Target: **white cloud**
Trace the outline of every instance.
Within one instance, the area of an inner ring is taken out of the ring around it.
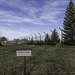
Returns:
[[[50,1],[45,1],[47,5],[51,6],[52,8],[55,7],[56,9],[57,6],[61,6],[66,5],[70,2],[67,0],[56,0],[54,1],[50,2],[52,1],[48,2]]]
[[[40,24],[43,24],[43,22],[40,21],[39,18],[36,17],[36,14],[41,9],[34,7],[31,4],[29,4],[29,2],[28,3],[23,3],[23,1],[20,0],[8,0],[6,1],[6,0],[1,1],[1,3],[5,3],[10,6],[14,8],[18,8],[24,12],[27,12],[27,14],[28,16],[27,17],[22,17],[22,16],[25,16],[23,15],[20,17],[19,16],[14,16],[13,14],[17,15],[16,13],[13,12],[10,12],[10,11],[1,11],[1,13],[0,13],[0,18],[2,19],[0,21],[3,21],[3,22],[15,22],[15,23],[29,22],[34,24],[39,24],[40,25]],[[31,1],[31,2],[35,2],[36,3],[36,1]],[[17,6],[15,7],[15,5]],[[19,3],[21,3],[19,4]],[[4,16],[4,15],[6,15]],[[8,1],[9,1],[9,2]],[[20,13],[21,14],[21,13]],[[40,14],[40,13],[39,13]],[[30,18],[31,17],[31,18]]]
[[[42,13],[39,19],[43,20],[41,19],[46,20],[47,20],[47,21],[55,24],[56,22],[56,24],[60,22],[60,19],[59,21],[57,17],[60,16],[61,17],[63,13],[64,10],[65,12],[65,8],[60,7],[59,9],[59,5],[63,6],[67,4],[68,1],[63,1],[57,0],[59,1],[55,0],[57,1],[52,1],[48,2],[50,1],[45,1],[45,3],[46,3],[42,9]]]
[[[32,19],[28,18],[21,17],[12,15],[10,12],[2,11],[0,11],[0,21],[5,22],[13,22],[17,23],[26,22],[32,22]]]
[[[26,36],[36,33],[36,31],[31,31],[27,29],[22,28],[19,30],[14,30],[7,27],[0,26],[1,30],[0,28],[0,36],[4,36],[10,40],[14,40],[12,39],[17,38],[19,39]]]
[[[12,30],[8,28],[2,27],[2,29],[0,29],[1,33],[1,36],[4,36],[10,40],[13,40],[15,38],[19,38],[23,36],[25,34],[19,31],[13,30]]]
[[[4,3],[6,0],[0,0],[0,4]]]
[[[35,15],[34,14],[39,10],[35,8],[37,7],[34,7],[29,3],[30,1],[29,2],[25,2],[22,0],[4,0],[0,2],[0,3],[4,5],[5,4],[13,8],[19,9],[20,10],[24,12],[27,12],[28,16],[35,17]],[[31,1],[32,2],[36,3],[35,2],[37,1]]]
[[[18,8],[22,7],[25,3],[21,0],[0,0],[0,4],[4,4],[10,6],[11,7]]]
[[[7,24],[7,21],[9,26],[10,22],[12,26],[12,23],[16,23],[29,22],[33,24],[43,25],[42,24],[44,23],[42,22],[41,22],[39,18],[31,18],[27,17],[29,18],[25,17],[22,17],[13,15],[14,13],[15,15],[15,13],[8,11],[9,12],[5,11],[0,11],[0,22],[6,22]],[[12,15],[12,13],[13,13],[13,14]]]
[[[56,18],[58,17],[55,17],[63,12],[59,11],[53,11],[55,12],[50,11],[50,13],[49,13],[45,11],[40,17],[39,19],[43,19],[53,23],[56,23],[60,21],[57,19]]]
[[[28,29],[20,28],[20,31],[23,32],[24,32],[29,35],[32,34],[36,33],[36,31],[33,31]]]
[[[61,8],[55,7],[61,5],[66,5],[68,1],[59,1],[61,0],[52,1],[48,2],[50,1],[45,1],[45,5],[41,8],[37,8],[32,6],[31,4],[27,2],[25,3],[21,0],[6,0],[8,1],[4,0],[3,1],[1,0],[0,4],[1,3],[6,3],[6,5],[8,5],[14,8],[16,8],[22,10],[23,12],[27,12],[28,17],[27,15],[27,17],[23,17],[23,15],[21,16],[17,15],[16,11],[15,13],[11,11],[12,12],[8,11],[0,11],[0,21],[5,22],[9,22],[10,23],[11,22],[16,23],[29,22],[36,25],[36,24],[39,25],[45,25],[45,22],[41,20],[46,20],[46,21],[54,23],[58,23],[59,21],[57,18],[57,16],[63,13],[62,10],[64,10],[64,8]],[[41,11],[41,13],[39,13],[38,19],[36,13],[38,12]],[[34,3],[36,3],[36,1],[31,1]],[[22,14],[21,12],[20,14]]]

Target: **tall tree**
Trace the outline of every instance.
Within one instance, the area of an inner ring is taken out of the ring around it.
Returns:
[[[56,45],[59,41],[59,37],[57,32],[55,28],[52,32],[51,39],[51,43],[52,45]]]
[[[51,42],[50,38],[48,34],[46,34],[45,39],[45,43],[46,45],[50,45],[51,43]]]
[[[68,45],[73,45],[75,41],[75,10],[74,5],[72,1],[73,0],[70,0],[70,2],[66,10],[66,11],[63,24],[64,26],[63,25],[64,29],[63,32],[65,33],[63,34],[64,36],[64,43]]]

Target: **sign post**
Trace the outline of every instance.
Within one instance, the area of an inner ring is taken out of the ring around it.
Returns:
[[[31,56],[31,50],[22,50],[20,51],[16,51],[18,57],[19,56],[24,56],[24,64],[23,71],[24,71],[23,75],[26,75],[26,56]]]
[[[26,75],[26,56],[24,56],[24,68],[23,66],[24,75]]]

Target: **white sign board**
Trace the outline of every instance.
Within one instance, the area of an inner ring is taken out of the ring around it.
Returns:
[[[31,56],[31,50],[24,50],[20,51],[16,51],[18,57],[19,56]]]

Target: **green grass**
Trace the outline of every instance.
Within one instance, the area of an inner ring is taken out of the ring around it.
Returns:
[[[50,46],[40,45],[41,46],[35,45],[27,45],[21,44],[23,45],[19,45],[13,44],[15,45],[6,45],[2,47],[0,47],[0,75],[3,75],[5,72],[5,75],[23,75],[23,57],[17,57],[16,55],[16,51],[19,50],[31,50],[32,52],[32,56],[28,57],[26,57],[26,69],[27,75],[50,75],[51,72],[60,72],[58,73],[64,72],[68,73],[75,72],[75,47],[73,46],[63,46],[65,47],[57,46],[53,46],[55,47]],[[70,74],[65,74],[68,75]]]

